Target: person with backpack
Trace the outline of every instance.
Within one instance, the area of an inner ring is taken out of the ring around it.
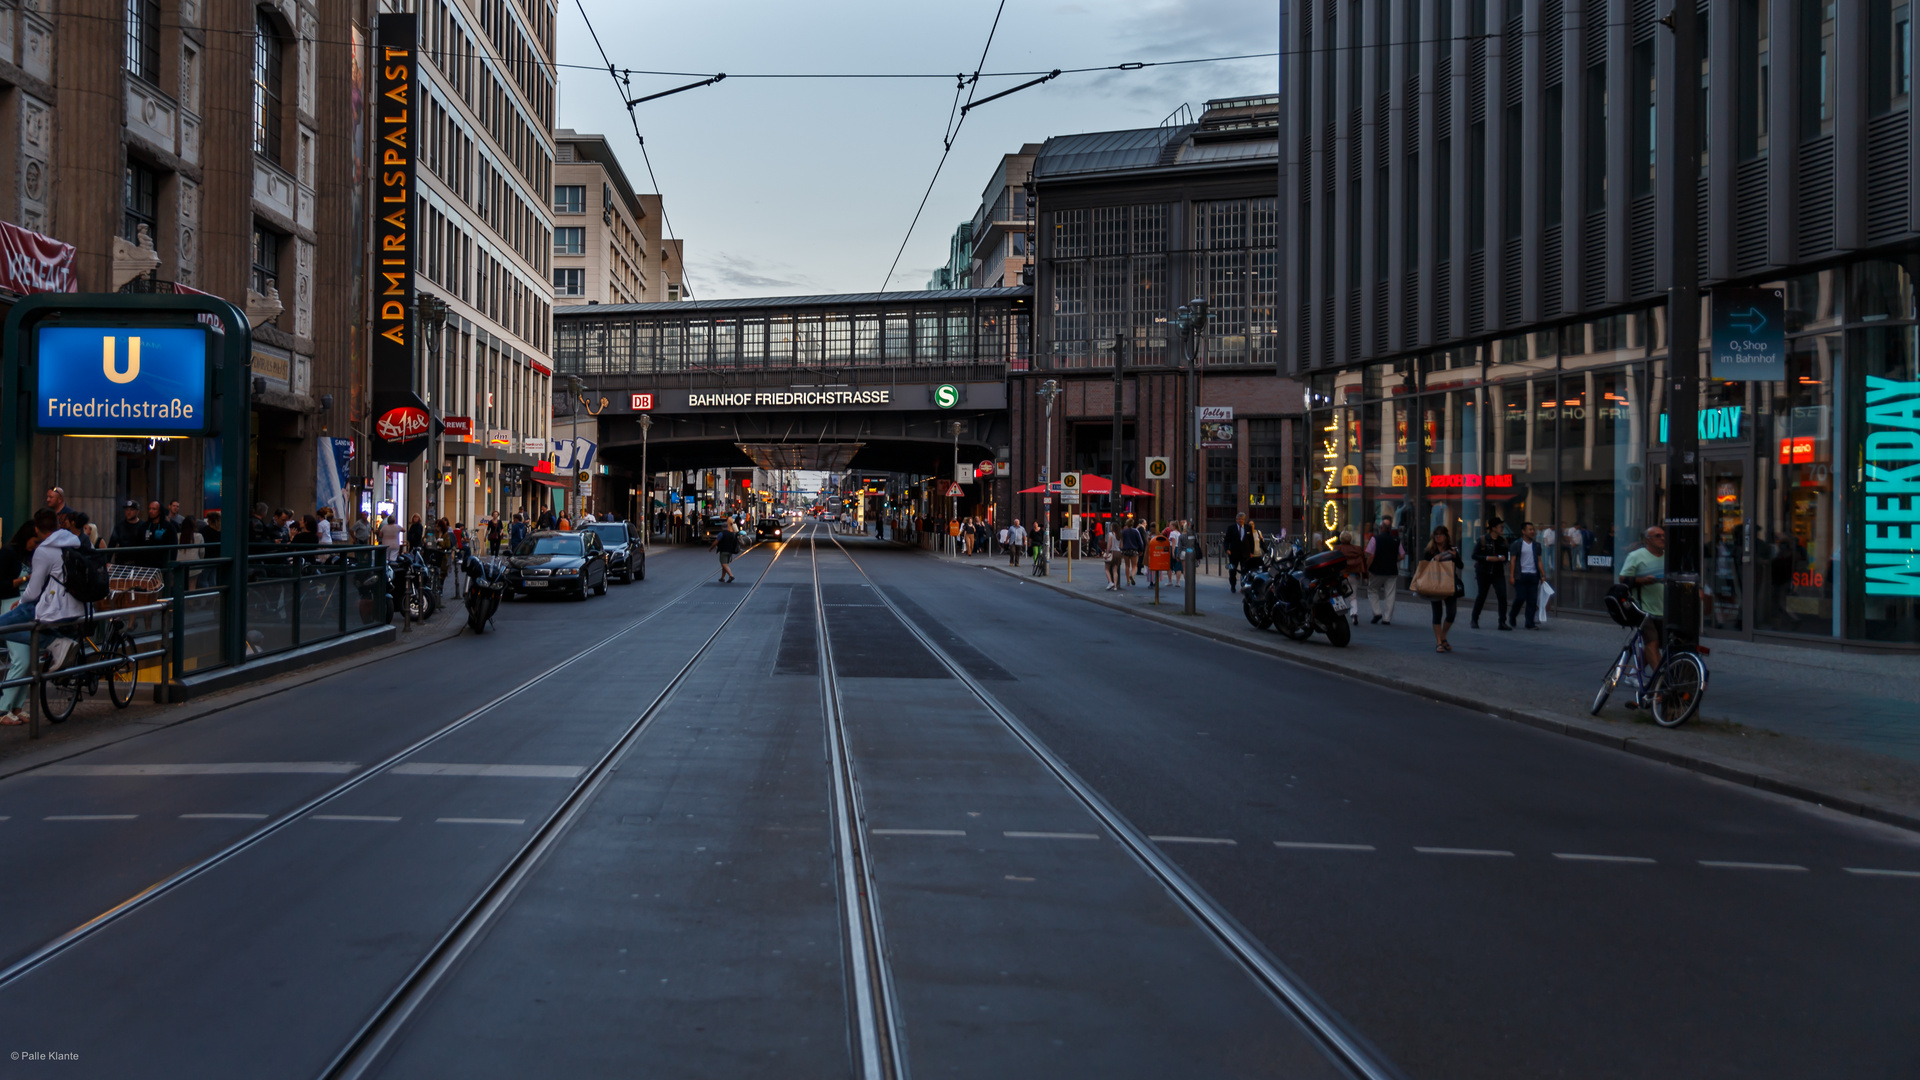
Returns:
[[[37,544],[40,538],[29,520],[23,538],[17,536],[0,548],[0,613],[11,610],[18,605],[22,585],[26,579],[31,558],[31,547]],[[25,709],[27,687],[23,685],[0,691],[0,725],[15,726],[27,722],[29,717]],[[9,681],[26,677],[30,667],[30,652],[28,644],[9,642],[6,646],[9,662],[6,678]]]
[[[729,567],[733,558],[740,550],[740,536],[735,530],[735,524],[729,518],[724,529],[716,535],[709,549],[717,551],[720,565],[719,583],[727,583],[736,580]]]
[[[44,508],[34,515],[34,528],[39,541],[31,560],[31,574],[16,606],[0,616],[0,640],[30,644],[32,622],[50,622],[84,617],[88,598],[104,599],[107,591],[107,565],[105,552],[83,549],[79,535],[58,525],[57,515]],[[77,512],[73,518],[85,518]]]

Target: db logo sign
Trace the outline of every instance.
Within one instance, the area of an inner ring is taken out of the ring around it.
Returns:
[[[636,393],[631,395],[631,409],[636,412],[649,411],[654,407],[654,395],[650,393]]]
[[[427,436],[432,426],[428,412],[414,407],[399,407],[391,410],[379,418],[376,424],[376,432],[380,438],[389,442],[403,442]]]

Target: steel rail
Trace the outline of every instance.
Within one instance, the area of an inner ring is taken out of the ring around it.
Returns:
[[[907,1073],[901,1019],[886,950],[864,826],[865,815],[848,747],[839,682],[834,673],[831,642],[819,572],[817,539],[809,528],[809,545],[818,636],[817,649],[830,764],[835,825],[835,846],[840,866],[840,884],[859,1059],[859,1075],[865,1080],[906,1080]]]
[[[519,889],[617,769],[618,764],[764,582],[785,549],[779,547],[752,586],[622,734],[579,779],[571,790],[425,955],[379,1005],[319,1076],[325,1080],[358,1080],[376,1066],[445,977],[517,893]],[[706,584],[704,579],[686,593]]]
[[[665,603],[594,644],[562,660],[432,732],[224,846],[219,850],[166,876],[58,936],[0,971],[0,987],[5,987],[112,922],[239,855],[332,800],[537,685],[575,663],[604,648],[677,605],[706,583],[704,578],[682,590]]]
[[[1139,830],[1074,771],[903,612],[870,577],[856,558],[836,538],[833,542],[905,628],[1047,768],[1051,771],[1137,862],[1161,883],[1190,916],[1250,977],[1308,1033],[1335,1064],[1360,1080],[1404,1080],[1404,1075],[1316,995]]]

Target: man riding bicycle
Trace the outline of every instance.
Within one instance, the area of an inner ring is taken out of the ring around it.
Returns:
[[[1658,666],[1664,631],[1664,555],[1666,536],[1663,527],[1649,526],[1643,533],[1644,547],[1631,553],[1621,567],[1619,581],[1632,587],[1634,601],[1647,615],[1643,625],[1645,659],[1650,669]]]

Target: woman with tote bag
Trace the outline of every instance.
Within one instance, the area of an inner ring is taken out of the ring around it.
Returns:
[[[1457,598],[1465,592],[1459,574],[1459,553],[1447,527],[1435,527],[1412,581],[1413,590],[1431,601],[1433,612],[1433,626],[1437,652],[1452,652],[1448,634],[1457,614]]]

